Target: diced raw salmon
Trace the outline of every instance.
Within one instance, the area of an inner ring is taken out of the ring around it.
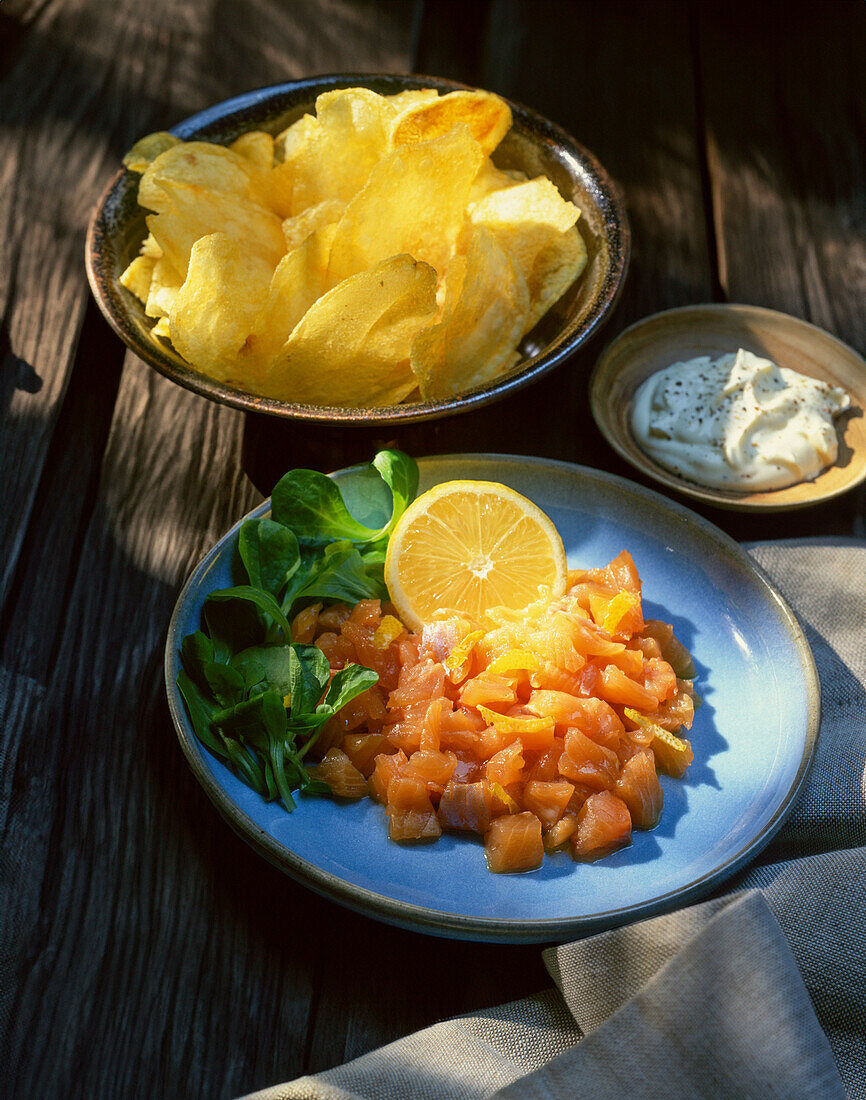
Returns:
[[[528,781],[523,790],[523,806],[538,817],[544,826],[550,827],[556,823],[564,813],[574,791],[574,785],[567,781]]]
[[[393,752],[393,747],[388,739],[381,733],[350,733],[343,737],[341,747],[355,767],[366,777],[371,776],[375,763],[375,759],[378,755]]]
[[[308,769],[309,773],[315,778],[327,784],[334,795],[351,799],[363,797],[368,791],[366,779],[341,749],[333,748],[327,752],[318,765]]]
[[[584,861],[595,861],[631,842],[631,817],[627,806],[620,798],[608,791],[601,791],[588,798],[578,813],[578,828],[571,838],[572,852],[575,858]]]
[[[471,707],[497,705],[510,705],[516,702],[516,693],[514,681],[506,676],[490,676],[482,675],[464,684],[460,692],[460,701],[463,706]]]
[[[559,775],[573,783],[591,787],[594,791],[612,789],[616,777],[612,769],[588,760],[578,762],[574,761],[564,752],[558,764]]]
[[[589,762],[609,772],[614,778],[618,771],[618,759],[614,751],[586,736],[580,729],[575,728],[568,730],[564,739],[565,755],[577,764]]]
[[[613,590],[625,590],[640,596],[642,585],[638,572],[632,557],[627,550],[623,550],[609,564],[603,572]]]
[[[661,810],[662,794],[655,768],[680,776],[693,757],[690,744],[676,735],[691,724],[698,699],[687,676],[694,672],[689,657],[668,624],[642,618],[640,579],[631,558],[625,551],[604,568],[569,572],[566,595],[521,622],[503,615],[490,630],[461,616],[444,617],[416,635],[406,630],[393,607],[371,600],[304,609],[294,620],[295,640],[313,642],[326,655],[332,672],[356,662],[376,670],[380,680],[326,724],[312,753],[322,759],[312,770],[347,798],[362,793],[365,774],[370,795],[387,805],[390,835],[398,841],[432,839],[444,828],[484,834],[491,870],[519,870],[539,865],[543,845],[551,850],[569,843],[576,858],[595,860],[629,840],[631,827],[651,828]]]
[[[564,744],[560,739],[556,739],[553,745],[539,756],[529,769],[527,773],[528,780],[539,781],[543,782],[556,780],[559,775],[557,768],[558,762],[564,750]]]
[[[559,727],[578,728],[588,737],[609,748],[615,748],[624,730],[623,723],[610,704],[597,698],[584,699],[558,692],[535,691],[530,695],[527,708],[538,714],[552,714]]]
[[[535,815],[529,812],[495,818],[485,835],[485,852],[489,869],[496,873],[513,873],[531,870],[540,866],[544,857],[541,823]]]
[[[578,817],[577,812],[566,811],[557,822],[544,832],[543,840],[545,849],[549,851],[553,851],[565,845],[576,831],[578,827]]]
[[[423,700],[407,705],[396,712],[399,716],[393,724],[384,726],[383,731],[393,745],[401,749],[409,755],[420,748],[426,731],[426,718],[429,708],[429,704]]]
[[[315,635],[320,613],[323,606],[319,601],[302,610],[295,616],[291,626],[292,641],[296,643],[308,644],[312,642]]]
[[[486,832],[494,815],[492,792],[484,781],[464,783],[452,781],[446,787],[439,802],[438,813],[442,827],[454,830],[475,832],[481,834]]]
[[[427,784],[428,790],[432,793],[440,794],[453,775],[457,761],[456,756],[450,752],[441,752],[433,750],[421,749],[410,756],[407,764],[403,770],[403,774],[419,778]]]
[[[587,664],[575,672],[569,672],[558,667],[550,661],[544,661],[539,664],[539,668],[528,677],[528,684],[533,688],[561,691],[573,695],[586,696],[592,693],[597,677],[597,670],[593,665]]]
[[[607,664],[615,666],[632,679],[640,680],[643,676],[645,667],[642,650],[626,648],[623,652],[607,659]]]
[[[694,755],[690,742],[677,736],[669,731],[657,726],[651,745],[658,768],[676,778],[682,778],[687,768],[694,761]]]
[[[341,634],[326,632],[319,635],[315,640],[315,644],[323,653],[327,659],[332,670],[344,668],[346,664],[357,663],[354,647],[350,641]]]
[[[679,687],[677,694],[672,699],[660,704],[651,715],[654,722],[660,726],[672,732],[679,732],[681,728],[690,729],[694,718],[694,701],[690,692]]]
[[[656,639],[652,637],[640,636],[632,639],[630,644],[638,648],[646,658],[662,658],[662,653],[661,647]]]
[[[357,730],[363,726],[369,731],[379,731],[387,714],[379,684],[374,684],[344,706],[332,719],[344,734]]]
[[[441,835],[441,828],[424,780],[416,777],[403,774],[395,776],[388,784],[387,803],[387,811],[389,819],[389,837],[393,840],[401,842],[434,839]]]
[[[483,766],[473,754],[455,753],[456,762],[452,778],[459,783],[466,783],[473,782],[482,777]]]
[[[344,603],[334,603],[325,608],[321,612],[318,617],[318,626],[322,629],[333,632],[339,632],[342,624],[348,620],[351,614],[352,609]]]
[[[574,789],[568,804],[566,812],[577,814],[587,800],[591,795],[596,793],[597,789],[584,783],[574,782],[573,785]]]
[[[621,670],[612,665],[607,665],[601,671],[598,686],[598,691],[602,698],[611,703],[626,705],[647,712],[657,710],[659,703],[658,698],[640,684],[626,676]]]
[[[695,674],[695,668],[690,653],[675,637],[672,625],[658,620],[647,620],[643,632],[644,636],[654,637],[659,643],[662,657],[670,663],[678,677],[690,680]]]
[[[427,660],[412,665],[403,665],[397,686],[391,693],[388,703],[389,709],[401,708],[418,703],[428,704],[435,698],[444,695],[445,671],[441,664]]]
[[[642,679],[644,687],[661,702],[668,701],[676,695],[678,688],[677,678],[670,664],[665,660],[658,658],[651,658],[644,661]]]
[[[441,748],[441,732],[443,716],[452,712],[453,704],[443,696],[433,700],[428,706],[425,712],[420,741],[420,748],[437,751]]]
[[[380,755],[375,758],[373,770],[368,780],[369,792],[375,799],[383,804],[387,802],[387,794],[390,781],[401,773],[408,760],[407,756],[401,749],[393,753]]]
[[[488,779],[500,783],[504,788],[520,780],[525,761],[519,741],[515,741],[493,755],[487,762],[485,766],[485,774]]]
[[[654,757],[651,750],[643,749],[633,755],[624,765],[614,788],[615,794],[623,800],[629,809],[633,826],[638,829],[651,829],[657,824],[663,808],[663,793],[656,771]]]

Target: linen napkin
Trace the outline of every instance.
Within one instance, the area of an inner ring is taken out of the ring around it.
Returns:
[[[794,811],[759,861],[710,901],[546,951],[543,956],[557,987],[533,997],[434,1025],[335,1069],[251,1094],[246,1100],[560,1100],[578,1095],[584,1100],[637,1092],[642,1098],[717,1097],[803,1100],[866,1097],[866,586],[866,543],[854,540],[799,540],[756,545],[749,550],[797,614],[815,656],[822,687],[822,727],[813,767]]]

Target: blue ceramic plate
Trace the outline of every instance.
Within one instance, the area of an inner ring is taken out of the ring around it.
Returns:
[[[198,627],[203,598],[210,591],[236,582],[238,523],[199,564],[179,598],[169,630],[166,658],[167,696],[184,753],[211,800],[233,828],[266,858],[312,889],[360,912],[395,924],[443,936],[506,942],[560,941],[682,905],[713,888],[755,856],[780,827],[805,778],[815,745],[819,721],[819,687],[813,659],[798,624],[776,591],[735,542],[686,509],[622,479],[581,467],[543,460],[498,456],[461,456],[421,460],[421,490],[454,478],[502,481],[534,500],[557,523],[572,567],[601,567],[625,547],[632,553],[642,578],[645,612],[673,623],[677,637],[691,650],[698,670],[696,685],[704,699],[690,735],[696,758],[682,782],[662,777],[666,805],[659,825],[651,832],[635,832],[632,845],[594,865],[577,864],[565,852],[546,857],[542,869],[522,875],[496,876],[487,871],[480,839],[446,835],[433,845],[401,847],[387,839],[385,808],[368,799],[348,805],[317,798],[303,799],[293,815],[253,793],[205,750],[196,739],[175,686],[181,639]],[[356,468],[335,474],[349,501],[363,474]]]

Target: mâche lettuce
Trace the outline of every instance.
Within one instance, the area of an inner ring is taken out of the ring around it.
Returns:
[[[295,807],[293,792],[327,793],[328,787],[310,776],[302,763],[328,720],[378,680],[377,673],[360,665],[350,665],[331,674],[327,659],[317,647],[292,641],[290,624],[295,613],[314,601],[354,603],[388,596],[381,573],[390,532],[417,492],[418,473],[415,461],[399,451],[387,450],[377,453],[370,467],[371,491],[381,492],[383,482],[391,496],[391,516],[383,526],[370,528],[352,515],[336,482],[325,475],[305,469],[289,471],[273,490],[270,516],[250,519],[241,526],[238,548],[246,582],[208,594],[202,612],[202,628],[184,637],[181,650],[183,668],[176,680],[198,740],[266,799],[280,799],[289,811]]]

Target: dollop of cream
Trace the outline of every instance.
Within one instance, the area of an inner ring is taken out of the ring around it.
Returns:
[[[647,378],[636,392],[631,411],[631,428],[640,447],[661,466],[707,487],[749,492],[776,489],[811,479],[837,460],[838,442],[833,417],[850,406],[849,394],[741,349],[714,359],[704,356],[671,365]]]

